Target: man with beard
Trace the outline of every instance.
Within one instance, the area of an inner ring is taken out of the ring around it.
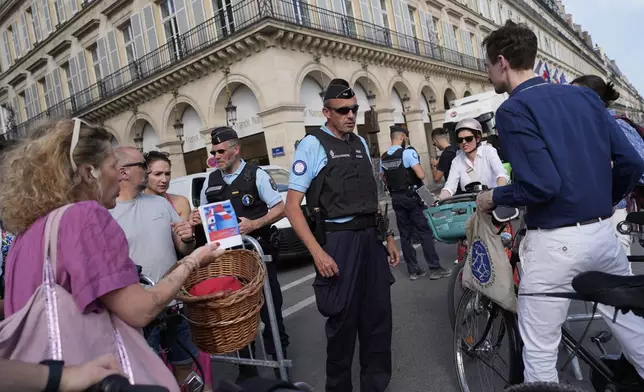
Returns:
[[[147,164],[141,152],[134,148],[119,148],[115,150],[120,176],[120,191],[115,208],[109,211],[125,232],[128,241],[130,258],[138,265],[142,266],[142,272],[157,283],[177,261],[177,252],[183,255],[190,254],[194,249],[195,240],[191,223],[182,220],[168,201],[164,197],[142,193],[147,185]],[[167,350],[167,357],[173,368],[175,377],[180,385],[192,371],[193,360],[173,339],[172,347],[162,347]],[[192,342],[189,326],[185,319],[177,325],[175,338],[197,358],[199,352]],[[159,353],[161,346],[161,331],[157,328],[149,332],[148,344]]]
[[[379,225],[377,187],[366,141],[353,132],[359,107],[354,92],[346,80],[334,79],[325,91],[323,113],[328,121],[321,128],[310,132],[297,147],[290,177],[286,206],[286,213],[294,229],[313,256],[317,274],[313,284],[319,311],[327,320],[325,329],[327,339],[326,392],[352,392],[351,369],[357,335],[360,342],[360,391],[383,392],[389,383],[392,369],[391,349],[392,319],[390,288],[393,278],[388,265],[397,266],[400,256],[391,232]],[[314,235],[300,206],[305,194],[308,208],[314,217]],[[387,248],[382,244],[387,236]]]

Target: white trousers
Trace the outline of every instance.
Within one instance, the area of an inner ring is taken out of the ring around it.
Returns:
[[[617,237],[624,248],[626,255],[629,256],[631,255],[631,250],[632,238],[630,234],[626,235],[622,234],[617,231],[617,225],[622,222],[626,220],[626,217],[628,213],[627,209],[616,209],[614,214],[612,215],[610,220],[613,227],[617,236]]]
[[[520,253],[522,272],[519,293],[542,293],[575,292],[572,288],[572,279],[578,274],[588,271],[602,271],[608,273],[622,275],[631,275],[626,255],[615,233],[614,227],[609,219],[598,223],[548,230],[529,230],[521,245]],[[570,299],[520,295],[518,301],[518,315],[520,332],[524,343],[523,356],[525,367],[524,377],[526,382],[558,382],[558,375],[556,366],[558,350],[561,339],[561,328],[567,317]],[[633,363],[640,375],[644,378],[644,318],[637,317],[631,312],[618,315],[615,323],[612,322],[614,308],[599,304],[598,309],[612,330],[613,334],[621,344],[624,355]]]

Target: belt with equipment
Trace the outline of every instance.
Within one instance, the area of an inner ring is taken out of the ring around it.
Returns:
[[[371,227],[375,227],[377,224],[377,215],[372,214],[370,215],[359,215],[347,222],[343,223],[325,222],[324,224],[324,228],[326,232],[330,232],[348,230],[362,230]]]

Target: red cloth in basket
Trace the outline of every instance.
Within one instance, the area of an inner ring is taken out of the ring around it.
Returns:
[[[219,276],[218,277],[210,278],[199,283],[190,289],[189,293],[192,295],[197,297],[216,293],[224,291],[234,292],[242,288],[243,286],[235,276]]]

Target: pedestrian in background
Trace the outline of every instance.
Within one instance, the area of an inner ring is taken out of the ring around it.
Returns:
[[[430,274],[429,278],[433,280],[440,279],[450,275],[451,271],[445,269],[441,266],[439,257],[435,249],[433,234],[428,224],[427,218],[423,215],[424,205],[415,190],[424,185],[425,174],[420,163],[418,154],[414,149],[408,148],[409,142],[409,132],[404,128],[393,125],[390,129],[390,137],[392,145],[381,157],[380,173],[388,188],[392,201],[392,206],[395,212],[397,225],[400,233],[401,246],[410,280],[414,281],[423,276]],[[423,252],[429,271],[421,268],[418,262],[415,249],[412,244],[412,237],[414,233],[419,237]]]
[[[432,159],[431,164],[432,164],[433,176],[435,182],[441,182],[443,178],[447,182],[453,159],[455,158],[458,151],[458,146],[449,143],[449,139],[448,132],[442,128],[437,128],[432,131],[432,137],[433,145],[441,151],[440,157]]]
[[[603,79],[595,75],[585,75],[575,79],[571,84],[574,86],[579,86],[588,87],[598,94],[604,103],[606,108],[613,102],[620,98],[620,94],[615,89],[612,83],[605,83]],[[628,213],[627,208],[627,201],[625,197],[615,207],[615,211],[611,217],[611,221],[617,235],[627,255],[631,255],[631,250],[632,238],[630,234],[623,234],[616,230],[618,225],[625,220]],[[616,120],[625,136],[638,153],[643,160],[644,158],[644,141],[641,134],[635,129],[635,125],[626,118],[617,118]],[[644,186],[644,175],[638,180],[638,185]]]

